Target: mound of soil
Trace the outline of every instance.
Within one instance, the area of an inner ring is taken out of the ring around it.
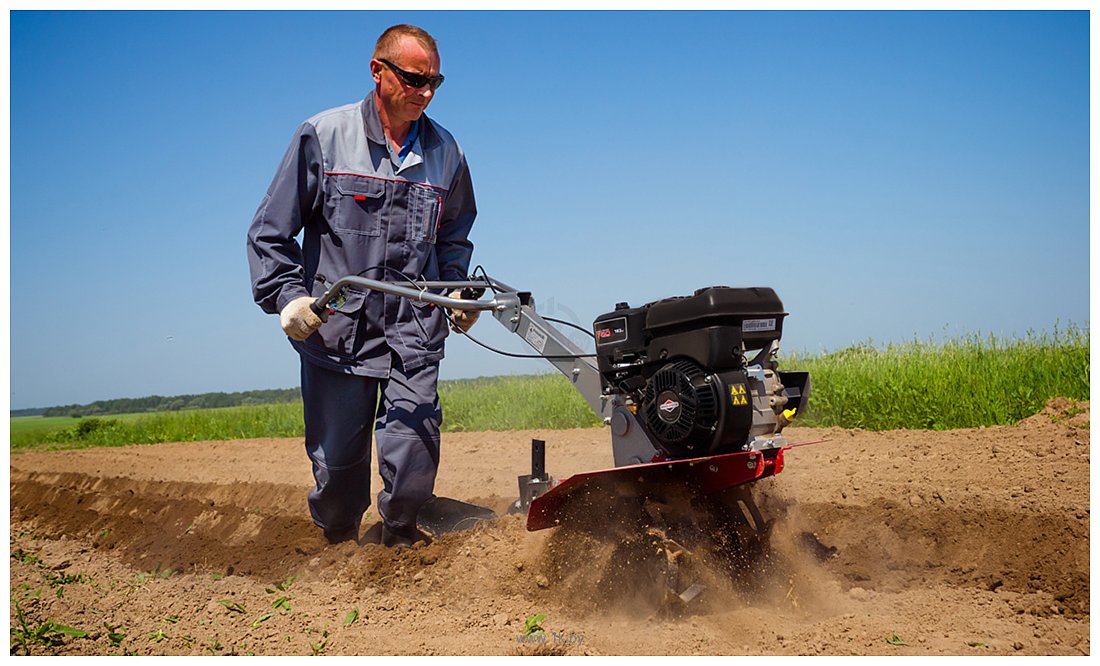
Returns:
[[[654,593],[653,566],[664,542],[596,510],[588,524],[527,533],[522,517],[503,513],[518,494],[516,475],[528,472],[531,438],[547,440],[547,468],[556,478],[613,464],[606,429],[445,434],[437,494],[492,508],[503,516],[398,552],[371,543],[328,545],[309,519],[305,498],[312,478],[301,440],[254,440],[174,444],[12,455],[10,465],[10,623],[19,653],[47,654],[1089,654],[1089,404],[1058,400],[1016,426],[961,430],[872,432],[790,428],[791,441],[829,440],[788,451],[783,474],[755,483],[754,494],[770,525],[767,543],[734,563],[696,555],[694,575],[706,591],[679,613],[669,614]],[[48,622],[83,630],[85,636],[39,630]],[[363,531],[377,530],[376,514],[369,515]]]

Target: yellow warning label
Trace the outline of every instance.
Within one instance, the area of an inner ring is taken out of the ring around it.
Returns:
[[[745,405],[749,404],[745,395],[732,395],[731,398],[731,404],[736,406]]]
[[[731,386],[730,390],[732,395],[746,395],[745,386],[742,384],[736,384]]]

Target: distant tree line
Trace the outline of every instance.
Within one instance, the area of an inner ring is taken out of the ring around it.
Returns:
[[[217,392],[193,395],[163,396],[156,395],[139,398],[126,398],[98,401],[85,405],[71,405],[57,406],[43,409],[11,411],[12,416],[29,415],[86,417],[90,416],[198,409],[293,402],[301,399],[300,387],[285,389],[274,389],[227,393]]]
[[[44,415],[48,408],[26,408],[28,409],[10,410],[10,417],[29,416],[35,416]]]

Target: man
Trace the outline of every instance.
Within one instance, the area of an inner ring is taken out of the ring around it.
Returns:
[[[358,539],[361,518],[370,504],[371,429],[375,429],[382,486],[377,507],[383,520],[382,544],[406,547],[422,536],[417,529],[417,511],[432,496],[439,459],[440,408],[435,386],[448,328],[443,311],[432,305],[382,293],[349,289],[345,301],[335,304],[319,318],[308,307],[334,281],[348,274],[383,280],[465,280],[473,248],[468,236],[477,211],[464,153],[451,135],[423,113],[443,81],[436,42],[424,29],[397,24],[379,37],[369,66],[376,89],[362,101],[323,112],[301,124],[248,230],[248,249],[254,299],[266,313],[279,313],[281,326],[300,356],[306,443],[316,484],[307,497],[312,517],[331,543]],[[475,322],[477,312],[453,312],[454,325],[465,331]],[[303,231],[301,246],[294,238]]]

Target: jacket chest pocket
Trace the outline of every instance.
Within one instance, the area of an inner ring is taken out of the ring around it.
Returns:
[[[335,176],[331,190],[332,210],[329,221],[331,228],[337,233],[368,236],[381,236],[382,217],[386,199],[386,181],[350,176]]]
[[[435,243],[438,229],[441,221],[444,199],[444,194],[441,190],[419,185],[413,185],[410,190],[409,212],[407,224],[407,233],[410,240]]]

